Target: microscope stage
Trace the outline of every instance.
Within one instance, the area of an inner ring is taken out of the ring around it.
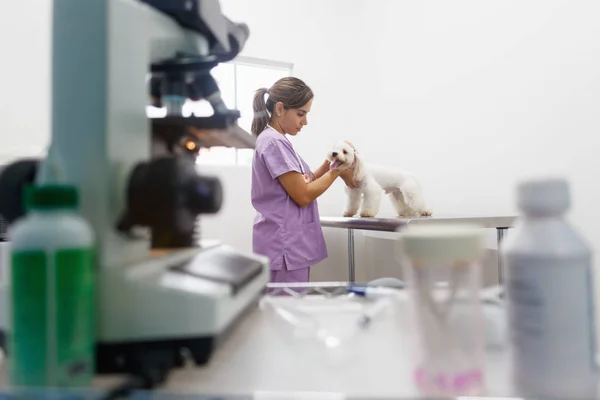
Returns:
[[[171,267],[171,270],[196,277],[201,279],[228,284],[231,288],[234,296],[248,284],[262,273],[263,267],[261,263],[257,260],[253,260],[239,254],[220,251],[203,251],[190,260],[179,263]]]

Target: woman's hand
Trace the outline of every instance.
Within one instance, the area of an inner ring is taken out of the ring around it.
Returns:
[[[358,187],[358,185],[354,178],[354,169],[350,168],[345,170],[341,171],[340,176],[344,181],[347,186],[352,189],[354,189]]]

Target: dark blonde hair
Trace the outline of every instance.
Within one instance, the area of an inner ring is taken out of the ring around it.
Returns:
[[[276,103],[281,102],[285,109],[296,109],[302,107],[310,101],[314,96],[312,90],[300,79],[293,77],[285,77],[280,79],[270,88],[261,88],[256,91],[254,96],[253,105],[254,115],[251,128],[251,132],[257,136],[264,130],[269,123]],[[265,103],[265,94],[269,95]]]

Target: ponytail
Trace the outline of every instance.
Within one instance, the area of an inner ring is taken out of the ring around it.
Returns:
[[[253,101],[253,110],[254,114],[251,127],[251,131],[256,137],[266,128],[270,121],[270,117],[268,112],[266,103],[264,97],[268,93],[268,89],[264,88],[259,88],[255,93]]]

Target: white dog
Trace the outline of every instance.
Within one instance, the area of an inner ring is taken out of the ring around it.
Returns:
[[[332,150],[328,153],[327,158],[330,162],[330,168],[342,170],[354,167],[354,178],[358,185],[357,189],[352,189],[346,186],[346,191],[348,198],[347,206],[343,216],[347,217],[354,216],[360,210],[360,217],[375,217],[379,211],[383,192],[388,195],[399,216],[430,216],[431,212],[427,208],[418,182],[414,176],[406,171],[378,165],[364,163],[355,149],[349,142],[344,141],[336,144]]]

